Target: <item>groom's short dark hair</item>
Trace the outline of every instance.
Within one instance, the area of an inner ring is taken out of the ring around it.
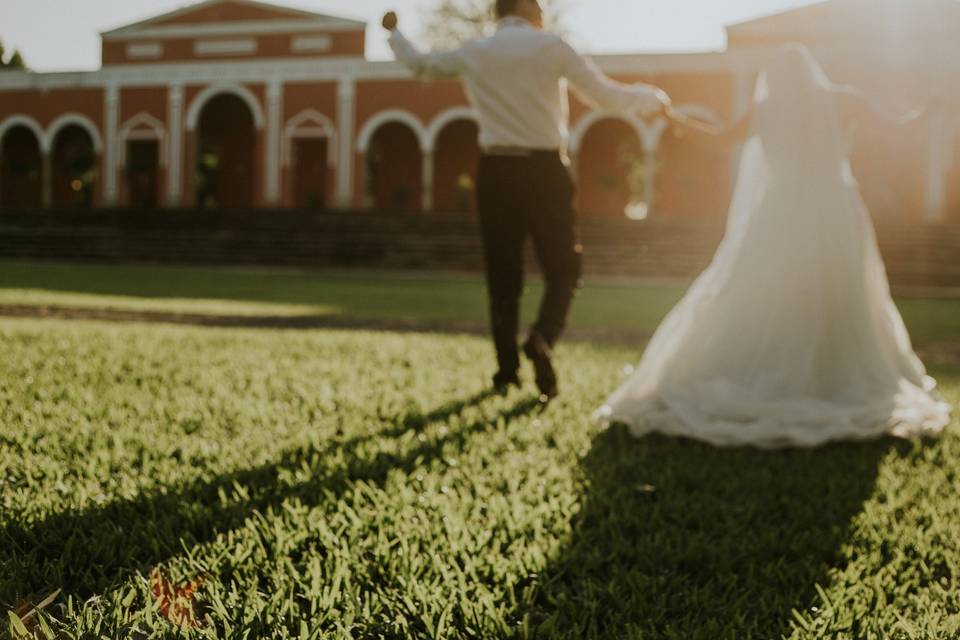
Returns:
[[[518,2],[518,0],[496,0],[495,5],[495,12],[497,19],[500,19],[511,14],[515,13]]]

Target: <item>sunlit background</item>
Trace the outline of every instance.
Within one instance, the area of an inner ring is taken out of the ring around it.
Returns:
[[[324,15],[293,14],[239,0],[0,0],[0,637],[959,638],[960,419],[940,439],[895,444],[891,439],[810,450],[715,449],[668,437],[638,440],[589,420],[598,405],[631,374],[647,342],[692,283],[715,260],[739,173],[739,140],[682,134],[662,115],[609,112],[572,93],[569,140],[563,152],[574,182],[583,281],[555,353],[561,399],[543,408],[535,371],[524,358],[520,388],[489,389],[495,360],[476,190],[481,153],[477,113],[458,79],[418,78],[391,57],[379,18],[389,8],[423,48],[436,40],[437,5],[494,0],[260,0]],[[703,315],[692,322],[707,331],[666,337],[691,354],[712,335],[760,326],[757,345],[771,344],[773,307],[796,309],[781,343],[814,335],[810,350],[761,353],[746,345],[755,362],[825,364],[816,388],[831,399],[860,397],[829,368],[855,371],[871,351],[915,371],[883,278],[889,281],[914,349],[944,397],[960,409],[960,0],[565,0],[562,29],[610,78],[655,84],[690,118],[727,124],[749,112],[758,72],[786,41],[806,44],[835,82],[854,86],[890,114],[928,108],[908,125],[888,118],[844,130],[854,177],[872,218],[856,205],[850,174],[815,215],[738,261],[733,289],[715,287],[722,317]],[[537,316],[545,280],[527,268],[522,295],[522,329]],[[529,179],[529,195],[550,195]]]
[[[750,104],[754,75],[767,55],[788,40],[807,44],[835,82],[858,86],[877,106],[897,114],[925,105],[936,107],[914,128],[890,126],[859,129],[850,141],[854,169],[873,216],[897,222],[955,220],[960,214],[960,119],[954,106],[960,99],[960,8],[958,0],[634,0],[541,0],[547,8],[560,14],[560,29],[582,51],[596,54],[603,71],[620,80],[652,82],[665,89],[688,115],[712,122],[737,119]],[[209,127],[200,127],[204,149],[174,150],[177,161],[165,179],[157,143],[140,145],[144,158],[131,162],[124,175],[104,169],[91,152],[69,167],[70,180],[61,180],[64,196],[84,193],[91,204],[133,202],[135,167],[157,167],[141,176],[151,202],[180,203],[181,191],[193,202],[224,206],[235,195],[242,204],[320,205],[329,202],[365,208],[427,211],[472,209],[477,127],[457,91],[434,84],[386,96],[394,85],[379,85],[374,103],[363,93],[373,87],[360,82],[354,122],[329,120],[324,126],[344,140],[356,135],[355,145],[320,136],[319,141],[286,144],[283,164],[274,156],[266,157],[247,121],[258,108],[256,98],[237,106],[237,122],[224,128],[221,142]],[[568,151],[578,177],[578,205],[583,215],[672,219],[695,215],[722,218],[735,174],[735,149],[706,152],[665,135],[666,124],[591,112],[583,101],[572,101]],[[187,0],[102,0],[65,6],[61,0],[5,0],[0,3],[0,40],[9,53],[16,48],[29,69],[40,72],[96,70],[101,67],[101,34],[192,5]],[[331,55],[347,56],[348,75],[373,73],[382,81],[403,70],[377,61],[392,59],[379,18],[389,9],[399,12],[402,30],[424,47],[448,46],[491,26],[487,0],[280,0],[277,5],[366,22],[366,44],[361,43],[362,25],[354,25],[355,47]],[[334,117],[341,107],[324,102],[323,90],[315,86],[300,100],[292,94],[285,96],[286,120],[290,131]],[[9,89],[79,85],[114,76],[123,68],[109,54],[103,73],[30,76],[7,75],[0,84]],[[33,170],[7,171],[8,192],[36,193],[41,169],[36,152],[6,163]],[[118,113],[122,156],[130,132],[149,107],[140,105],[141,113]],[[298,73],[294,59],[272,61],[270,71],[292,86]],[[205,86],[202,66],[186,66],[165,70]],[[237,147],[264,163],[223,161],[227,148]],[[232,168],[245,177],[238,184],[261,186],[240,197],[227,178]],[[7,102],[7,121],[40,106]],[[315,75],[328,60],[299,60],[304,73]],[[180,170],[181,156],[193,158],[201,177]],[[217,200],[196,195],[216,183],[223,192]],[[34,149],[36,135],[20,130],[24,149]],[[138,102],[129,92],[117,101],[128,111]],[[188,94],[194,116],[207,103]],[[438,7],[468,7],[450,19]],[[90,142],[98,138],[93,126],[76,140]],[[18,176],[27,176],[30,189],[13,188]],[[30,100],[56,100],[44,89]],[[228,122],[222,113],[208,117],[212,124]]]
[[[583,49],[594,52],[630,52],[708,50],[722,49],[725,44],[724,25],[814,3],[809,0],[628,0],[566,0],[566,24],[571,37]],[[4,0],[0,5],[0,38],[7,46],[21,50],[28,64],[35,70],[93,69],[99,67],[100,47],[98,33],[190,4],[181,0],[91,0],[81,3],[58,0]],[[425,14],[437,3],[432,0],[286,0],[278,4],[369,21],[368,56],[374,60],[391,57],[378,21],[387,9],[397,9],[406,29],[416,34],[419,30]],[[70,6],[68,19],[65,15],[66,6]]]

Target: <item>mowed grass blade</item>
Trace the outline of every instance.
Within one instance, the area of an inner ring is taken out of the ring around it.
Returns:
[[[485,393],[493,358],[486,340],[471,337],[332,331],[290,332],[2,320],[0,334],[5,353],[0,370],[0,608],[64,591],[40,616],[62,637],[354,638],[944,638],[960,629],[955,529],[960,519],[960,440],[955,427],[931,444],[888,440],[803,451],[724,450],[665,438],[633,439],[621,429],[600,430],[588,416],[638,356],[639,349],[566,344],[557,351],[565,395],[544,409],[530,387],[503,397]],[[177,626],[159,612],[149,580],[154,569],[172,589],[196,583],[196,626]],[[935,368],[949,401],[960,403],[960,367]]]

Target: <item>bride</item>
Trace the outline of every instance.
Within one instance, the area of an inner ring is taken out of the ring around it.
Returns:
[[[671,117],[679,135],[718,135],[731,141],[746,140],[725,236],[711,264],[659,327],[634,373],[595,414],[599,420],[626,424],[637,437],[653,432],[698,439],[720,446],[752,445],[761,447],[812,446],[839,439],[865,439],[887,434],[904,437],[938,434],[949,422],[950,407],[936,396],[934,383],[915,354],[900,314],[893,303],[871,221],[851,172],[844,137],[846,123],[878,115],[856,90],[832,85],[808,50],[791,44],[778,52],[760,75],[753,107],[741,122],[722,132],[674,113]]]

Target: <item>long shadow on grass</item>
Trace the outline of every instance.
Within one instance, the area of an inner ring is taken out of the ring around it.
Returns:
[[[573,538],[564,552],[540,578],[536,593],[518,613],[518,619],[527,615],[541,638],[681,638],[685,640],[775,639],[789,633],[793,609],[806,610],[815,603],[816,585],[825,583],[827,569],[837,564],[852,521],[872,493],[880,461],[899,446],[890,440],[863,444],[836,445],[810,451],[766,452],[752,449],[722,450],[688,441],[652,438],[635,441],[625,430],[615,427],[599,436],[583,464],[588,485],[583,507],[574,525]]]
[[[57,588],[80,599],[102,592],[125,575],[137,570],[145,572],[187,548],[213,540],[219,534],[239,527],[253,513],[295,497],[308,507],[339,499],[358,481],[382,486],[391,470],[410,472],[425,467],[465,445],[471,437],[496,427],[500,417],[508,421],[539,409],[538,399],[524,399],[500,411],[484,412],[486,416],[437,436],[423,433],[429,425],[441,423],[471,407],[485,402],[492,395],[486,392],[445,404],[430,412],[408,416],[375,433],[335,442],[323,447],[308,446],[287,452],[275,463],[223,475],[166,491],[108,503],[104,506],[60,513],[33,523],[12,522],[0,529],[0,605],[11,606],[22,598],[47,593]],[[393,451],[367,451],[377,443],[401,438],[411,446]],[[310,478],[304,481],[289,481],[294,474]]]

